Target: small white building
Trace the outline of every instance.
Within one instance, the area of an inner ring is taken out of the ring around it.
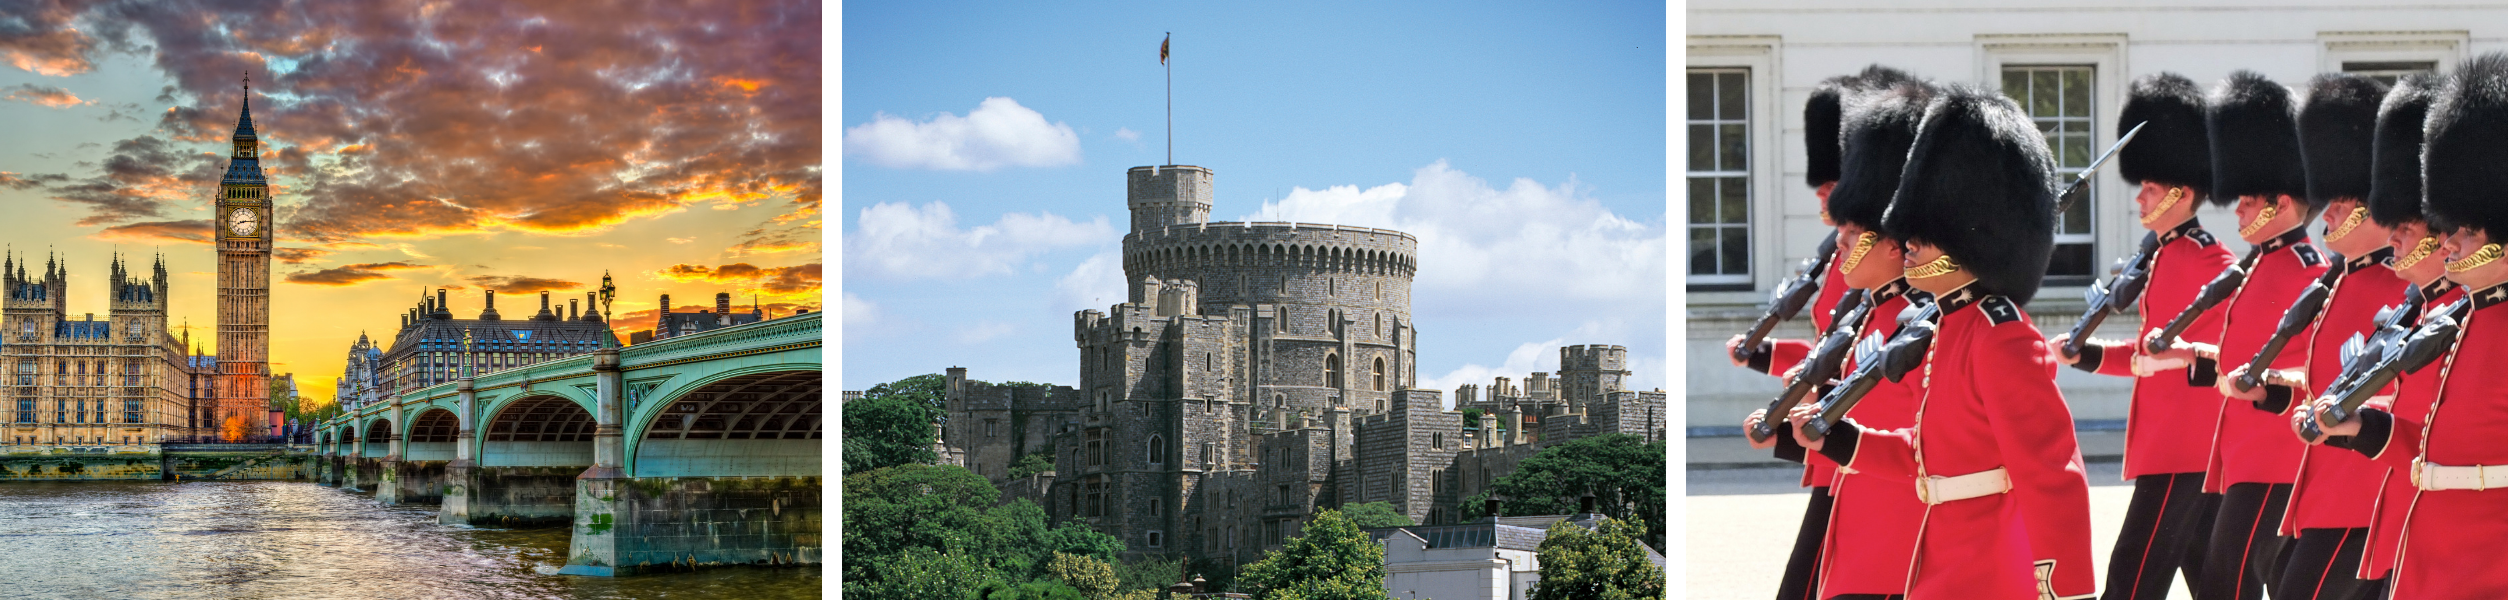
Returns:
[[[1591,529],[1597,526],[1596,514],[1503,517],[1494,522],[1484,520],[1470,524],[1369,529],[1368,533],[1385,546],[1386,590],[1391,597],[1402,600],[1524,600],[1539,577],[1538,547],[1546,537],[1548,527],[1563,519]],[[1667,563],[1660,553],[1648,547],[1648,559],[1660,570]]]

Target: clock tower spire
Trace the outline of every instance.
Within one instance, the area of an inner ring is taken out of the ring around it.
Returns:
[[[272,200],[260,163],[261,147],[249,109],[249,75],[243,80],[245,100],[232,141],[231,161],[221,180],[216,205],[216,243],[218,255],[217,360],[214,411],[198,434],[234,441],[271,434],[268,425],[268,365],[270,265],[273,239]]]

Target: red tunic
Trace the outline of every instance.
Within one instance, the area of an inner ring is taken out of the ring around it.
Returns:
[[[2240,366],[2258,354],[2298,295],[2329,267],[2321,253],[2307,242],[2304,228],[2296,228],[2261,245],[2244,285],[2221,309],[2226,317],[2217,355]],[[2294,481],[2305,444],[2290,432],[2288,420],[2283,414],[2258,410],[2250,402],[2230,399],[2215,393],[2217,413],[2204,491],[2218,493],[2237,483],[2289,484]],[[2283,352],[2269,365],[2278,370],[2305,366],[2305,352]],[[2294,339],[2310,339],[2311,331],[2301,331]],[[2219,368],[2206,364],[2197,366],[2197,372]]]
[[[1829,484],[1835,501],[1822,552],[1824,561],[1819,590],[1822,598],[1845,594],[1897,594],[1906,589],[1909,562],[1925,505],[1917,499],[1911,482],[1839,469]],[[1895,382],[1882,381],[1848,413],[1862,426],[1885,429],[1913,427],[1918,383],[1914,376]],[[1904,282],[1895,282],[1874,291],[1882,299],[1863,325],[1862,336],[1892,336],[1898,329],[1896,317],[1908,304]],[[1818,464],[1835,465],[1826,456],[1814,453],[1807,459]]]
[[[2384,307],[2405,304],[2410,284],[2398,277],[2387,263],[2393,252],[2387,249],[2348,261],[2314,327],[2313,339],[2306,345],[2307,375],[2312,394],[2307,398],[2292,397],[2293,404],[2308,402],[2321,393],[2341,373],[2340,346],[2355,335],[2365,336],[2376,327],[2375,314]],[[2373,519],[2376,498],[2386,469],[2347,449],[2325,445],[2303,446],[2302,462],[2282,522],[2281,534],[2295,538],[2302,529],[2342,529],[2368,527]]]
[[[1848,288],[1839,269],[1852,245],[1841,245],[1828,262],[1823,282],[1812,304],[1805,309],[1810,312],[1815,325],[1815,331],[1828,331],[1833,309],[1840,302]],[[1813,342],[1809,340],[1771,338],[1768,373],[1781,379],[1795,367],[1808,358]],[[1835,475],[1835,463],[1807,454],[1804,471],[1799,484],[1805,487],[1829,486]],[[1893,324],[1896,313],[1885,313]],[[1770,415],[1771,419],[1782,419],[1783,415]]]
[[[2420,427],[2392,427],[2377,457],[2378,462],[2407,469],[2415,456],[2430,463],[2449,466],[2508,465],[2508,444],[2499,444],[2498,432],[2508,425],[2508,386],[2497,385],[2497,369],[2508,364],[2508,307],[2508,284],[2471,292],[2476,308],[2463,322],[2462,334],[2438,373],[2437,396]],[[2508,597],[2508,560],[2496,548],[2508,533],[2508,489],[2416,491],[2404,522],[2400,551],[2394,567],[2393,600],[2458,599],[2492,599]]]
[[[2381,492],[2374,509],[2376,520],[2370,527],[2370,535],[2357,577],[2364,580],[2382,578],[2388,575],[2401,548],[2401,528],[2416,490],[2407,467],[2397,467],[2378,460],[2377,465],[2385,469],[2381,479]],[[2388,407],[2378,407],[2390,412],[2396,429],[2418,429],[2425,420],[2429,406],[2435,401],[2439,368],[2425,368],[2401,377],[2396,397]],[[2425,287],[2424,319],[2442,307],[2464,297],[2463,289],[2441,282],[2435,284],[2444,291],[2430,294]],[[2371,453],[2377,449],[2363,449]]]
[[[2136,378],[2129,411],[2123,478],[2133,479],[2143,475],[2200,472],[2205,469],[2218,392],[2213,387],[2192,383],[2182,368]],[[2132,342],[2101,347],[2093,369],[2102,374],[2134,377],[2130,365],[2142,346],[2137,342],[2165,325],[2168,320],[2191,305],[2203,286],[2236,261],[2234,255],[2200,227],[2199,221],[2191,220],[2162,235],[2146,289],[2136,304],[2143,321]],[[2198,317],[2180,337],[2191,340],[2210,340],[2219,338],[2223,317],[2216,309]]]
[[[2047,569],[2056,598],[2089,598],[2095,591],[2086,479],[2070,412],[2054,382],[2055,363],[2041,333],[2011,301],[1997,296],[1980,299],[1964,289],[1943,297],[1944,317],[1921,374],[1916,427],[1864,431],[1860,424],[1831,439],[1823,453],[1844,459],[1853,470],[1907,485],[1926,475],[1957,476],[2004,468],[2011,481],[2010,492],[1929,505],[1920,524],[1908,595],[1913,598],[2037,598],[2039,568]]]

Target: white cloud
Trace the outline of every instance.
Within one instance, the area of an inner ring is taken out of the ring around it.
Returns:
[[[1493,367],[1475,363],[1463,365],[1441,376],[1422,378],[1414,386],[1420,389],[1440,390],[1448,394],[1446,401],[1450,408],[1453,402],[1452,392],[1463,384],[1483,385],[1485,398],[1486,388],[1497,377],[1508,377],[1520,386],[1528,378],[1528,374],[1537,371],[1551,372],[1556,370],[1558,351],[1566,338],[1555,338],[1545,341],[1519,344],[1500,365]]]
[[[1140,136],[1139,132],[1134,131],[1127,128],[1119,128],[1112,136],[1130,142],[1138,143]]]
[[[1128,300],[1127,281],[1122,269],[1120,252],[1108,249],[1090,257],[1056,282],[1053,302],[1056,309],[1075,311],[1093,309],[1104,310],[1111,305]]]
[[[989,97],[964,117],[943,112],[922,123],[880,112],[869,122],[847,129],[844,148],[848,155],[890,168],[989,171],[1005,166],[1045,167],[1078,164],[1081,154],[1078,135],[1065,123],[1047,121],[1040,113],[1006,97]]]
[[[1244,219],[1346,224],[1402,230],[1420,238],[1420,268],[1415,281],[1417,298],[1467,298],[1473,302],[1514,299],[1548,302],[1563,298],[1637,301],[1661,308],[1666,274],[1666,238],[1662,225],[1640,223],[1618,215],[1585,195],[1573,178],[1555,187],[1519,178],[1503,189],[1454,169],[1442,160],[1416,171],[1410,184],[1391,183],[1370,188],[1336,186],[1320,190],[1299,188]]]
[[[850,292],[844,292],[841,299],[841,318],[846,329],[850,330],[879,323],[882,319],[881,310],[877,305]]]
[[[959,278],[1009,273],[1033,255],[1061,247],[1101,244],[1120,235],[1102,215],[1084,223],[1048,213],[1006,213],[992,224],[960,229],[949,206],[937,201],[918,207],[902,203],[880,203],[861,209],[855,231],[845,237],[847,266],[896,279]]]
[[[959,343],[971,345],[980,343],[1014,333],[1017,329],[1009,324],[996,321],[984,320],[959,327],[954,336]]]

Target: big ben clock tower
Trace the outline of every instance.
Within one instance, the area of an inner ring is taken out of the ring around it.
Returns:
[[[244,81],[246,98],[234,137],[230,164],[222,178],[216,205],[215,235],[218,254],[218,348],[214,414],[203,424],[216,429],[202,433],[237,441],[245,437],[269,435],[268,366],[270,264],[272,252],[272,204],[266,179],[259,165],[259,144],[249,111],[249,78]]]

